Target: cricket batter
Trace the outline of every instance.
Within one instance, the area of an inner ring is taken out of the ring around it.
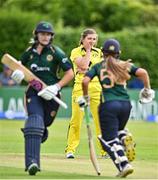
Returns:
[[[22,130],[24,135],[25,143],[25,163],[26,171],[28,171],[29,175],[36,175],[37,172],[40,171],[40,152],[41,144],[47,140],[48,136],[48,127],[52,124],[56,116],[59,106],[57,102],[52,99],[54,95],[60,97],[60,92],[61,88],[70,82],[74,76],[71,64],[69,60],[65,55],[63,51],[57,47],[51,44],[54,37],[54,32],[53,28],[51,24],[47,22],[40,22],[36,27],[34,31],[34,41],[32,46],[25,51],[21,58],[21,63],[34,73],[38,77],[48,85],[45,89],[42,90],[38,93],[37,89],[34,89],[36,82],[32,82],[27,88],[25,97],[26,101],[26,106],[28,117]],[[23,72],[19,70],[15,70],[12,74],[12,78],[19,84],[24,78]],[[58,71],[61,67],[65,73],[61,80],[58,76]]]
[[[136,67],[129,61],[122,61],[118,59],[120,54],[120,45],[118,41],[114,39],[108,39],[104,44],[102,51],[103,51],[104,59],[103,61],[95,65],[87,72],[85,77],[83,81],[83,88],[85,104],[86,106],[87,102],[87,95],[89,95],[88,89],[88,85],[90,81],[97,77],[99,78],[100,83],[102,87],[102,102],[99,108],[99,117],[101,128],[102,136],[98,136],[100,141],[112,160],[119,172],[117,177],[125,177],[133,172],[133,168],[130,163],[135,157],[135,153],[133,140],[131,135],[125,129],[126,124],[127,124],[131,109],[131,105],[130,101],[129,96],[126,89],[126,81],[130,79],[131,75],[135,76],[142,80],[144,84],[144,88],[140,92],[140,101],[143,103],[151,102],[154,97],[154,90],[151,89],[149,77],[147,72],[145,69]]]
[[[80,138],[80,136],[81,124],[84,117],[84,113],[80,108],[78,104],[78,98],[82,96],[83,95],[82,88],[82,81],[85,74],[90,67],[95,64],[101,61],[102,57],[102,53],[100,49],[95,47],[97,43],[98,37],[97,32],[93,29],[85,29],[81,35],[80,41],[78,47],[72,50],[70,58],[73,64],[73,66],[75,77],[75,81],[72,93],[72,116],[69,125],[67,142],[67,146],[65,150],[67,159],[68,158],[74,158],[74,154],[79,144]],[[96,134],[99,135],[100,133],[100,126],[98,118],[98,106],[100,103],[100,99],[101,87],[98,79],[96,76],[91,82],[89,87],[90,105],[90,109],[92,114],[96,129]],[[100,146],[100,152],[103,157],[106,154],[99,142],[98,143]]]

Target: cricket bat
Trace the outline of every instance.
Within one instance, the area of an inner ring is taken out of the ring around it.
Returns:
[[[84,106],[85,117],[87,129],[88,138],[89,148],[90,158],[95,170],[96,170],[97,174],[100,175],[101,173],[99,165],[96,154],[94,145],[93,141],[92,132],[90,125],[90,119],[88,110],[87,105],[85,108]]]
[[[48,86],[41,80],[36,76],[28,69],[23,65],[19,62],[13,57],[7,53],[3,55],[1,62],[6,65],[12,70],[13,70],[13,71],[17,69],[21,70],[24,74],[25,75],[24,80],[30,84],[31,84],[32,87],[38,91],[38,92]],[[56,96],[54,96],[53,99],[60,105],[64,108],[67,109],[67,105],[60,99]]]

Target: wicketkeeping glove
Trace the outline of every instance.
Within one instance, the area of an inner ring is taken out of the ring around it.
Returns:
[[[45,99],[48,100],[54,99],[52,98],[57,95],[61,88],[59,85],[60,84],[56,84],[48,86],[42,90],[38,93],[38,96],[40,96]]]
[[[155,97],[155,91],[152,89],[144,88],[140,91],[139,96],[139,102],[142,104],[144,104],[152,102],[152,101]]]
[[[90,101],[90,97],[88,95],[86,96],[80,96],[77,100],[78,103],[81,109],[82,107],[82,109],[87,106],[88,106]]]
[[[16,83],[20,84],[21,82],[24,78],[25,77],[23,72],[22,71],[17,69],[18,70],[16,70],[12,73],[11,77]]]

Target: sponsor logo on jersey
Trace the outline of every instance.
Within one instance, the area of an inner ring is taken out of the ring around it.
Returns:
[[[47,60],[48,61],[52,61],[53,59],[53,57],[50,53],[49,56],[48,54],[46,58]]]
[[[34,72],[43,71],[50,71],[50,67],[40,67],[36,65],[38,64],[31,64],[31,65],[30,69]]]

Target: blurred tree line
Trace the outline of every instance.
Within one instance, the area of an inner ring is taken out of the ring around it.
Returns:
[[[38,22],[44,20],[49,21],[54,25],[55,35],[54,43],[63,49],[69,57],[72,48],[78,45],[81,33],[85,28],[90,27],[95,28],[99,35],[99,40],[98,45],[100,48],[106,38],[115,38],[120,41],[122,48],[122,53],[121,58],[124,59],[132,58],[134,63],[138,64],[147,69],[150,75],[152,86],[157,89],[158,85],[158,81],[154,80],[158,78],[158,74],[156,68],[158,64],[157,61],[158,34],[158,30],[157,26],[158,22],[158,0],[84,0],[70,0],[68,1],[62,0],[0,0],[0,32],[1,36],[0,51],[0,57],[7,52],[13,55],[14,57],[19,58],[23,51],[29,46],[28,42],[32,35],[33,30]],[[1,64],[0,69],[3,68]]]

